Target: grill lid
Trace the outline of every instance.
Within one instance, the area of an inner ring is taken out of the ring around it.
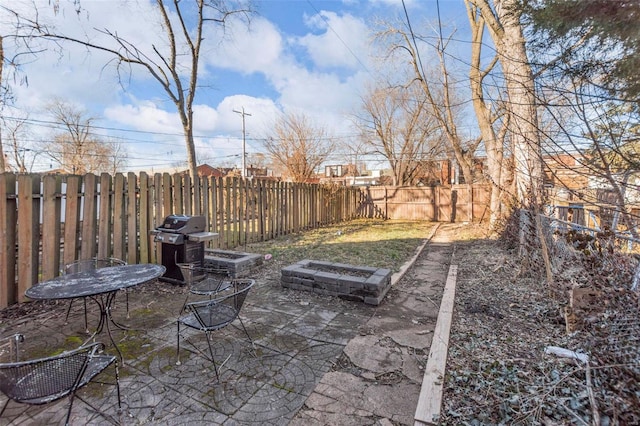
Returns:
[[[199,232],[203,232],[205,229],[205,216],[174,215],[167,216],[162,224],[155,229],[159,231],[172,233],[187,234]]]

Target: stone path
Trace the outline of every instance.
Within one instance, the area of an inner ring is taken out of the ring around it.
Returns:
[[[255,344],[248,342],[242,331],[229,326],[215,335],[214,351],[219,362],[226,361],[220,369],[220,382],[216,381],[212,365],[198,355],[183,350],[180,365],[176,365],[176,317],[184,300],[185,289],[157,281],[129,292],[131,319],[121,318],[137,330],[114,333],[125,358],[125,365],[120,367],[123,410],[118,416],[115,392],[111,386],[90,385],[81,393],[96,408],[111,417],[105,418],[79,401],[75,402],[72,416],[73,424],[178,425],[224,424],[299,425],[317,424],[366,425],[412,424],[425,366],[452,251],[452,245],[436,236],[425,248],[403,277],[393,285],[382,304],[378,307],[282,288],[279,276],[257,274],[256,283],[244,305],[242,315]],[[43,306],[43,311],[15,321],[0,323],[0,336],[21,331],[26,337],[25,351],[32,353],[49,354],[57,348],[72,347],[82,338],[83,318],[82,303],[76,303],[69,324],[64,325],[65,304]],[[0,423],[16,425],[61,424],[66,413],[67,401],[38,408],[10,403]],[[196,348],[206,349],[204,335],[189,333],[189,339]],[[124,306],[120,305],[117,312],[124,316]]]
[[[440,300],[447,274],[453,246],[447,241],[440,241],[437,235],[424,249],[408,272],[393,286],[383,304],[373,311],[371,316],[360,328],[357,335],[346,344],[340,363],[330,372],[326,373],[290,424],[295,425],[373,425],[412,424],[428,354],[438,313]]]

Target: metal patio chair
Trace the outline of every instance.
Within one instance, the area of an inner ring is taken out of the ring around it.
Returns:
[[[229,289],[232,285],[232,280],[227,269],[214,267],[202,267],[192,263],[181,263],[177,264],[181,271],[185,283],[188,288],[188,291],[180,311],[182,315],[191,295],[202,296],[207,296],[210,300],[218,293]]]
[[[92,258],[90,259],[81,259],[65,265],[63,270],[63,274],[79,273],[106,267],[121,266],[128,264],[124,261],[116,258]],[[85,329],[88,331],[87,309],[86,298],[82,298],[84,305],[84,313]],[[65,318],[65,322],[67,322],[74,299],[72,299],[69,304]],[[127,316],[129,313],[128,291],[125,292],[126,302],[126,306]]]
[[[7,361],[8,362],[17,362],[19,355],[19,349],[20,343],[24,343],[24,336],[18,333],[11,336],[4,338],[0,339],[0,363]]]
[[[91,382],[115,385],[117,390],[118,404],[120,410],[121,404],[117,357],[100,353],[105,349],[103,343],[97,342],[50,357],[21,361],[17,361],[19,352],[15,351],[14,361],[0,364],[0,391],[8,397],[0,412],[1,418],[10,401],[32,405],[40,405],[47,404],[68,396],[69,400],[65,424],[68,425],[74,400],[76,397],[100,414],[107,417],[76,393],[79,389]],[[94,379],[110,365],[114,365],[115,373],[115,383],[100,382]],[[15,348],[23,339],[21,335],[14,335],[11,339],[15,341]]]
[[[213,363],[217,379],[219,380],[219,373],[212,349],[210,334],[231,324],[237,319],[253,347],[253,342],[239,314],[249,291],[256,282],[251,279],[232,279],[227,289],[218,293],[210,300],[204,300],[187,303],[185,307],[186,314],[177,319],[177,365],[180,365],[180,329],[181,325],[204,332],[207,340],[209,356],[192,344],[195,350]]]

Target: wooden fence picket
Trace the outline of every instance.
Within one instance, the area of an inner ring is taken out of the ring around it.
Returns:
[[[126,243],[127,247],[126,254],[126,259],[127,263],[134,264],[138,263],[139,259],[139,255],[138,216],[137,212],[141,210],[138,204],[138,195],[137,178],[135,174],[130,171],[127,176],[126,206],[127,228]]]
[[[113,221],[112,256],[118,259],[126,260],[125,247],[125,233],[127,228],[126,205],[127,200],[125,191],[126,185],[124,174],[118,173],[115,176],[113,188]]]
[[[112,215],[114,210],[112,205],[113,199],[113,180],[111,175],[107,173],[102,173],[100,177],[100,192],[99,211],[98,215],[100,219],[98,226],[98,236],[111,235],[113,228],[113,224]],[[112,256],[111,238],[99,238],[97,256],[100,258],[107,258]]]
[[[17,301],[16,264],[17,255],[16,248],[17,212],[16,185],[17,182],[15,174],[7,173],[1,173],[0,176],[0,283],[0,309],[7,307]]]
[[[151,241],[150,231],[154,228],[150,215],[151,197],[152,192],[150,191],[149,184],[149,177],[146,172],[141,172],[138,180],[139,190],[139,208],[138,212],[139,240],[139,259],[141,263],[147,263],[152,262],[150,247]]]
[[[60,249],[61,227],[61,199],[62,177],[54,175],[48,175],[43,177],[43,183],[42,232],[46,233],[47,237],[42,239],[42,279],[50,279],[59,275],[60,267]]]
[[[40,184],[41,180],[39,175],[27,174],[20,174],[17,179],[18,185],[18,219],[17,223],[18,257],[17,269],[18,273],[17,300],[24,303],[26,297],[24,293],[27,289],[34,285],[38,282],[40,229],[39,223],[40,205]]]

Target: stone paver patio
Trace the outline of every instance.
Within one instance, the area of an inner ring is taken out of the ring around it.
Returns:
[[[295,425],[324,424],[413,424],[413,418],[451,252],[449,244],[429,244],[403,278],[396,281],[379,307],[318,294],[282,288],[279,269],[263,267],[254,270],[255,285],[248,296],[241,315],[255,344],[251,345],[241,330],[230,326],[215,334],[214,349],[218,363],[224,361],[218,382],[211,364],[199,355],[181,350],[181,365],[176,365],[176,318],[184,300],[186,289],[163,282],[154,282],[132,289],[129,294],[131,319],[125,318],[124,297],[118,297],[115,316],[134,330],[112,332],[126,359],[120,370],[123,410],[118,414],[115,387],[91,384],[81,394],[109,418],[103,417],[79,401],[74,402],[72,424],[178,425],[239,424]],[[30,354],[50,354],[57,349],[77,346],[84,336],[83,303],[75,303],[69,323],[64,323],[67,303],[41,304],[41,311],[0,323],[0,337],[19,331],[27,337],[23,349]],[[61,424],[66,413],[67,399],[37,407],[10,403],[0,423],[18,425]],[[203,350],[207,347],[204,335],[192,331],[188,333],[190,342]],[[98,339],[106,343],[108,352],[115,352],[104,332]],[[6,398],[0,394],[0,405]]]

